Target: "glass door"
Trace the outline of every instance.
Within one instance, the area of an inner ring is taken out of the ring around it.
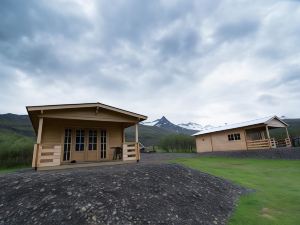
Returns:
[[[100,159],[106,159],[107,155],[107,134],[106,130],[101,130],[100,135]]]
[[[64,161],[69,161],[70,159],[71,141],[72,143],[72,130],[70,129],[65,129],[64,145],[63,160]]]

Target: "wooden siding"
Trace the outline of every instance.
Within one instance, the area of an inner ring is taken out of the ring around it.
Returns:
[[[245,140],[245,134],[244,129],[232,129],[234,130],[230,130],[216,133],[213,135],[212,136],[212,141],[213,151],[223,151],[242,150],[246,150],[247,148]],[[228,135],[231,134],[236,134],[234,133],[239,133],[240,135],[240,140],[229,141],[228,139]]]
[[[272,120],[268,122],[268,126],[273,127],[285,127],[287,126],[280,121],[275,118],[275,119]]]
[[[62,150],[61,151],[63,156],[64,130],[69,127],[72,131],[72,135],[71,154],[70,160],[83,161],[97,161],[99,158],[100,139],[100,130],[106,130],[107,134],[107,156],[106,160],[112,160],[114,152],[114,147],[122,147],[123,129],[123,123],[104,122],[94,121],[66,120],[45,118],[44,121],[42,137],[42,145],[60,145]],[[85,129],[85,151],[75,151],[75,133],[78,128]],[[98,133],[98,141],[97,145],[98,151],[90,151],[88,149],[88,133],[89,129],[97,129]]]
[[[139,146],[138,146],[139,144],[135,142],[127,142],[123,144],[123,160],[126,161],[135,160],[139,160],[139,153],[138,155],[139,151]]]
[[[231,130],[223,131],[210,134],[202,135],[196,137],[196,140],[197,152],[201,152],[222,151],[244,150],[246,150],[247,149],[245,136],[245,130],[243,129],[233,129]],[[228,140],[228,135],[230,134],[234,134],[239,132],[241,140],[237,140],[231,141]]]
[[[205,135],[203,135],[196,137],[196,144],[197,152],[211,152],[212,150],[211,139],[211,135],[209,134]]]
[[[137,118],[112,111],[105,109],[99,109],[98,111],[94,108],[82,108],[80,109],[72,109],[54,110],[46,111],[43,113],[43,117],[54,118],[75,119],[88,120],[99,121],[103,121],[124,122],[137,122]]]

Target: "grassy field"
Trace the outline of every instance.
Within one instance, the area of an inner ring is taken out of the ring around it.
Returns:
[[[216,176],[225,178],[243,186],[256,190],[256,192],[241,197],[236,210],[230,220],[229,224],[234,225],[256,225],[260,224],[267,225],[294,225],[299,224],[300,218],[300,161],[292,160],[270,160],[248,159],[241,159],[214,157],[200,157],[202,158],[180,159],[176,160],[177,163],[181,163],[192,168],[197,169],[212,174]]]
[[[15,133],[7,132],[0,132],[0,170],[18,167],[27,167],[31,165],[32,155],[33,149],[34,139],[29,137],[23,136]]]

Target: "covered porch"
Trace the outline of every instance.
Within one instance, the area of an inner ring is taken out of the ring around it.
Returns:
[[[37,168],[47,168],[55,166],[64,166],[61,168],[76,167],[86,167],[98,165],[102,163],[104,165],[110,165],[119,164],[123,162],[135,162],[140,160],[140,152],[138,128],[138,123],[134,125],[135,135],[135,141],[126,141],[125,130],[122,125],[122,141],[115,140],[119,138],[115,134],[115,128],[103,126],[99,127],[89,127],[79,126],[72,128],[61,129],[61,133],[64,133],[62,142],[52,143],[48,141],[42,141],[43,126],[40,127],[37,138],[37,142],[34,146],[34,150],[32,163],[32,167]],[[85,139],[82,143],[81,149],[78,149],[78,138]],[[79,137],[77,135],[79,130],[84,131],[84,134]],[[40,118],[40,123],[43,124],[44,119]],[[90,136],[92,130],[95,136]],[[114,125],[119,126],[119,123]]]
[[[269,125],[265,125],[248,128],[245,129],[245,133],[247,149],[269,149],[273,148],[290,147],[292,146],[287,127],[287,125],[278,123],[278,124]],[[276,138],[270,135],[270,131],[274,129],[278,129],[279,128],[283,128],[280,130],[284,129],[283,134],[284,138]]]

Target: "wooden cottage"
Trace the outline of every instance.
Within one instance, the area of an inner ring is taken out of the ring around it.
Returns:
[[[148,118],[142,115],[99,103],[86,103],[84,104],[70,104],[58,105],[30,106],[26,107],[38,140],[34,146],[32,167],[39,169],[57,166],[59,167],[68,165],[70,167],[87,162],[92,163],[107,162],[114,163],[131,162],[138,161],[140,158],[138,135],[138,123]],[[124,129],[131,126],[135,126],[135,142],[126,142]]]
[[[241,150],[260,149],[269,149],[279,147],[291,147],[291,142],[290,140],[286,123],[276,116],[272,116],[245,122],[217,127],[211,129],[203,130],[193,135],[196,137],[196,142],[197,152],[225,151]],[[277,128],[285,128],[286,132],[286,138],[278,140],[270,136],[269,130]]]

